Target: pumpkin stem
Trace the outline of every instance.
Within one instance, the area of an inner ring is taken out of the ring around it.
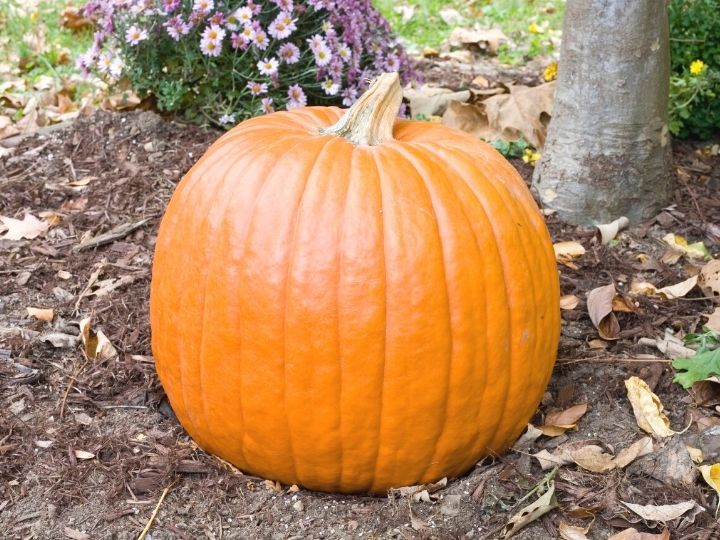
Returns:
[[[402,92],[397,71],[380,75],[353,105],[346,112],[336,124],[327,128],[321,129],[321,133],[343,137],[357,145],[378,145],[393,138],[393,127],[402,99]]]

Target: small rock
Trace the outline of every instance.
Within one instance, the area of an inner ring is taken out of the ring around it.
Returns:
[[[302,501],[296,501],[293,505],[293,509],[296,511],[301,512],[304,510],[304,505]]]
[[[68,302],[74,299],[74,295],[65,289],[59,286],[53,287],[53,293],[58,300],[62,302]]]
[[[83,425],[90,425],[92,422],[92,418],[86,413],[82,412],[74,415],[74,418],[77,423]]]

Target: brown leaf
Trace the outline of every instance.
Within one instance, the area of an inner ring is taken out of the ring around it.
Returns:
[[[614,283],[591,290],[587,295],[587,307],[589,315],[598,332],[603,339],[610,340],[616,340],[619,338],[620,326],[612,310],[612,301],[616,294]]]
[[[521,529],[544,515],[553,509],[558,506],[555,494],[555,485],[552,481],[548,490],[534,502],[524,508],[512,516],[506,525],[503,530],[503,539],[507,539],[515,535]]]
[[[587,534],[589,530],[590,526],[586,527],[580,527],[571,525],[563,521],[561,521],[558,528],[559,529],[560,537],[564,540],[588,540]]]
[[[612,310],[615,312],[619,312],[632,313],[636,312],[637,308],[633,302],[629,298],[619,293],[613,297],[612,302]]]
[[[539,428],[544,434],[552,437],[562,435],[566,430],[575,428],[577,421],[587,412],[587,403],[583,403],[571,407],[562,411],[555,411],[547,414],[544,425]]]
[[[44,321],[51,322],[54,317],[54,310],[51,308],[42,308],[28,307],[26,308],[28,316]]]
[[[92,21],[82,16],[79,9],[68,5],[63,11],[61,15],[61,25],[64,27],[74,31],[78,31],[83,29],[92,27]]]
[[[471,93],[467,90],[458,92],[454,92],[446,88],[433,87],[424,85],[419,88],[408,88],[403,91],[403,96],[408,99],[411,113],[413,117],[420,116],[430,117],[443,114],[447,108],[449,103],[455,101],[462,102],[466,102],[471,98]]]
[[[482,49],[493,55],[497,54],[497,51],[500,44],[508,41],[508,37],[498,28],[482,29],[483,30],[462,28],[455,28],[451,33],[448,39],[450,45],[454,47],[468,46],[472,45],[477,46]]]
[[[709,297],[716,297],[720,296],[720,260],[713,259],[704,265],[700,271],[698,283],[705,295]]]
[[[674,520],[691,510],[696,508],[699,505],[693,500],[689,500],[683,502],[667,505],[642,505],[620,501],[632,511],[645,520],[665,523],[665,522]]]
[[[480,138],[487,140],[502,139],[511,142],[522,137],[538,149],[543,146],[547,130],[547,123],[551,112],[554,95],[555,82],[534,87],[508,85],[509,93],[492,96],[475,104],[450,103],[443,117],[442,121],[445,125],[471,133]]]
[[[579,298],[574,295],[563,295],[560,299],[560,308],[564,310],[572,310],[577,306],[579,302]]]
[[[703,314],[703,316],[708,318],[707,323],[706,321],[705,325],[714,331],[720,333],[720,307],[716,307],[712,314],[708,315]]]

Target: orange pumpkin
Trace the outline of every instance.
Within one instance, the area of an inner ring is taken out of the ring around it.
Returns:
[[[278,113],[244,122],[220,138],[180,182],[163,219],[157,241],[151,289],[152,342],[158,374],[180,422],[201,447],[249,473],[316,490],[346,492],[382,492],[391,487],[423,483],[464,473],[486,454],[504,452],[525,428],[541,398],[553,368],[559,334],[559,287],[552,247],[543,219],[521,177],[499,153],[473,137],[433,123],[394,120],[402,94],[395,74],[383,74],[349,111],[318,107]]]

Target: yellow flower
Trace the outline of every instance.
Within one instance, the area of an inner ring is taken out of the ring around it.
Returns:
[[[558,66],[557,62],[551,62],[545,69],[543,73],[543,77],[545,81],[551,81],[556,79],[558,71]]]
[[[541,154],[535,150],[529,148],[524,151],[522,158],[524,162],[534,166],[537,161],[541,158]]]
[[[528,30],[530,33],[537,34],[541,33],[544,31],[534,22],[528,26]]]
[[[694,61],[690,64],[690,71],[692,75],[697,76],[703,74],[707,68],[707,65],[703,61],[698,59]]]

